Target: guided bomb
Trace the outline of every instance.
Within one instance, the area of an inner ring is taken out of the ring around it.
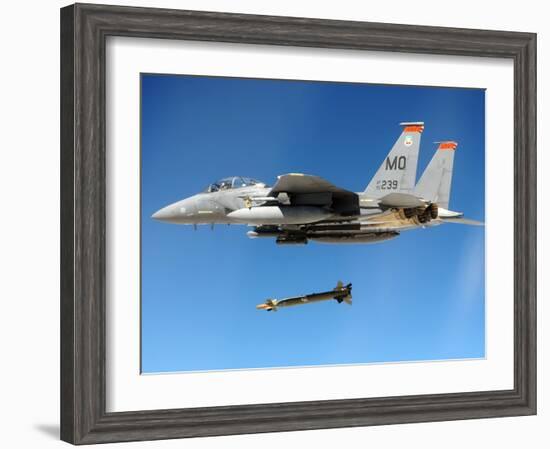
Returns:
[[[337,285],[333,290],[301,296],[285,298],[280,300],[274,299],[268,299],[263,303],[256,306],[257,310],[276,311],[280,308],[300,305],[329,300],[335,300],[339,303],[345,302],[346,304],[351,305],[352,303],[352,297],[351,293],[352,287],[351,283],[345,285],[340,281],[338,281]]]

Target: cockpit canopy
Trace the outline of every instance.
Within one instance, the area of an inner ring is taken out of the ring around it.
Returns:
[[[204,192],[209,193],[224,190],[234,189],[244,187],[255,185],[266,185],[261,182],[251,178],[235,176],[233,177],[224,178],[216,182],[211,184],[206,188]]]

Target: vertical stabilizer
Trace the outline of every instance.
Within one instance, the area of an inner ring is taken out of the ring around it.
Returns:
[[[415,195],[436,204],[444,209],[448,209],[450,196],[452,177],[454,158],[454,154],[458,144],[452,141],[440,142],[437,150],[421,177],[415,189]]]
[[[404,122],[400,124],[403,128],[402,132],[389,153],[365,190],[366,196],[373,198],[380,198],[390,193],[403,193],[412,194],[414,190],[421,135],[424,129],[424,122]]]

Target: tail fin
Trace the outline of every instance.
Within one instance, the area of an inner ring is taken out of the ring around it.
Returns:
[[[345,287],[349,292],[346,296],[340,297],[337,298],[339,303],[344,302],[349,305],[352,305],[352,297],[351,292],[352,284],[350,283],[345,286]],[[339,280],[335,288],[335,290],[339,290],[343,288],[344,288],[343,282]]]
[[[458,144],[452,141],[440,142],[437,150],[421,177],[415,189],[415,195],[424,199],[432,202],[443,208],[448,209],[450,196],[453,166],[455,149],[457,148]]]
[[[347,287],[349,291],[349,294],[344,298],[344,302],[349,305],[352,305],[352,293],[351,295],[352,284],[350,283],[346,285],[346,289]]]
[[[364,192],[368,197],[375,198],[379,198],[390,193],[412,193],[415,185],[418,158],[421,136],[424,126],[424,122],[405,122],[400,124],[404,129],[389,153],[372,179]]]

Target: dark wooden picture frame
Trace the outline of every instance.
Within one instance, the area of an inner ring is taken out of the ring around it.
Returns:
[[[264,16],[80,4],[61,9],[61,439],[74,444],[81,444],[375,425],[536,414],[536,34],[526,33]],[[106,36],[119,36],[345,49],[511,58],[514,62],[514,388],[510,390],[342,400],[334,400],[106,413],[105,327],[106,311],[106,231],[105,58]]]

